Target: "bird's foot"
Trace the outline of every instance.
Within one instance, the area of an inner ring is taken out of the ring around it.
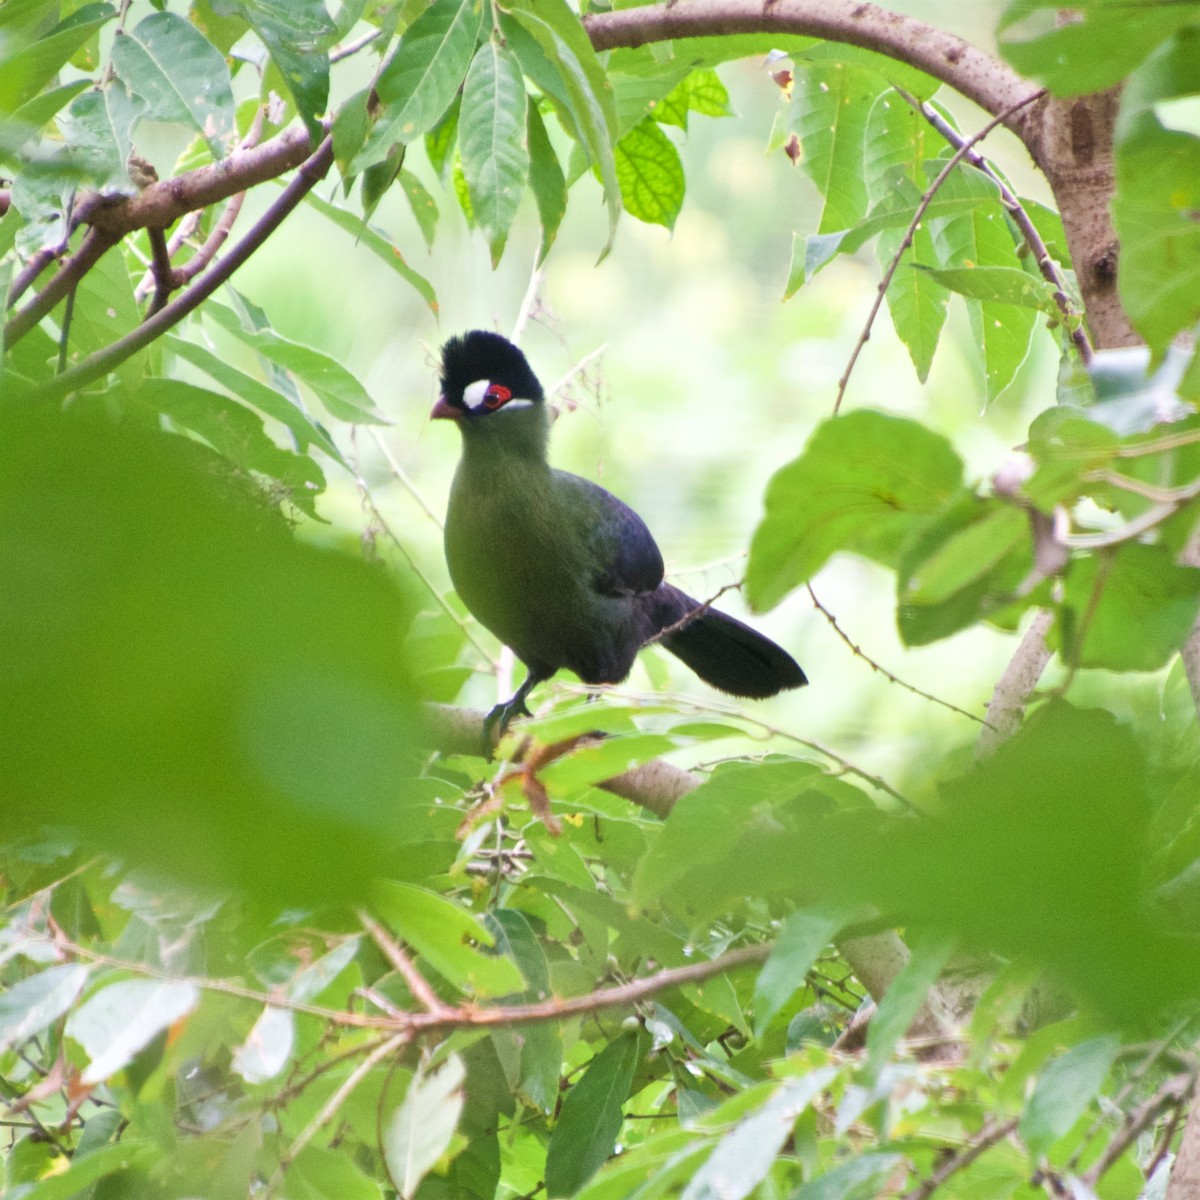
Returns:
[[[490,758],[492,750],[506,732],[512,721],[518,717],[531,715],[524,702],[524,698],[519,693],[512,698],[493,707],[484,719],[483,734],[486,756]]]

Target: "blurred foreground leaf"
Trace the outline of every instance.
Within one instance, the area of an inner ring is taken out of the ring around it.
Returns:
[[[359,562],[298,544],[256,487],[195,442],[79,416],[11,409],[0,413],[0,556],[7,565],[0,584],[0,753],[7,767],[6,837],[34,836],[45,823],[71,827],[88,841],[206,887],[238,886],[265,903],[353,899],[406,838],[399,802],[412,760],[417,711],[400,643],[411,612],[387,577]]]

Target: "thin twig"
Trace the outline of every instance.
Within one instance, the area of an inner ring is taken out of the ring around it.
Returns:
[[[154,282],[154,295],[147,314],[153,315],[165,307],[171,293],[178,285],[167,244],[165,233],[161,228],[150,228],[147,233],[152,255],[152,268],[151,272]]]
[[[298,170],[296,176],[232,251],[193,286],[130,333],[92,355],[39,390],[37,395],[49,398],[63,396],[104,375],[170,329],[195,309],[224,283],[258,249],[328,171],[333,162],[332,139],[327,136],[318,148]]]
[[[969,155],[973,146],[984,138],[998,126],[1005,123],[1019,111],[1044,95],[1044,91],[1039,91],[1022,98],[1002,113],[994,117],[976,133],[962,143],[924,192],[900,244],[892,258],[878,286],[876,295],[864,327],[854,347],[844,373],[839,380],[833,410],[834,416],[838,413],[852,372],[861,353],[869,339],[874,322],[881,308],[888,289],[904,255],[911,246],[924,215],[939,189],[961,161]]]
[[[50,247],[45,247],[35,252],[21,271],[15,276],[10,287],[6,307],[13,307],[24,293],[44,270],[66,251],[64,243]]]
[[[1002,1122],[987,1122],[981,1130],[964,1149],[948,1159],[932,1172],[927,1179],[904,1195],[900,1200],[925,1200],[952,1176],[973,1164],[982,1154],[1015,1131],[1019,1121],[1015,1118]]]
[[[276,1193],[282,1182],[287,1169],[320,1130],[329,1123],[369,1073],[383,1060],[403,1048],[410,1038],[409,1033],[401,1033],[383,1042],[363,1059],[291,1144],[281,1158],[279,1164],[269,1182],[265,1194],[266,1200]]]
[[[1140,1106],[1126,1113],[1121,1127],[1093,1165],[1082,1177],[1088,1187],[1094,1189],[1098,1181],[1120,1158],[1127,1149],[1159,1115],[1163,1109],[1171,1105],[1180,1106],[1195,1086],[1196,1076],[1191,1074],[1173,1076]]]
[[[981,732],[976,751],[978,758],[984,758],[995,752],[1020,726],[1027,705],[1041,676],[1053,653],[1047,643],[1047,635],[1053,623],[1053,612],[1040,609],[1026,632],[996,685],[986,713],[986,728]]]
[[[394,478],[401,484],[426,515],[439,529],[443,529],[443,522],[425,500],[407,474],[399,464],[389,447],[374,426],[368,426],[368,431],[377,448],[386,460]]]
[[[379,923],[363,910],[358,910],[358,918],[393,968],[402,976],[412,996],[430,1013],[444,1013],[449,1007],[439,997],[402,948]]]
[[[364,503],[370,511],[372,518],[405,560],[409,568],[441,608],[460,629],[464,637],[494,670],[497,666],[488,651],[477,638],[470,626],[454,609],[426,574],[402,540],[396,534],[381,513],[365,481],[358,475],[356,482]]]
[[[712,596],[698,604],[696,608],[690,610],[679,619],[655,633],[641,644],[642,649],[665,639],[701,618],[711,609],[712,605],[726,593],[732,590],[740,590],[743,582],[739,580],[723,586]]]
[[[14,345],[65,297],[70,293],[80,280],[119,239],[94,228],[88,231],[78,251],[63,263],[58,271],[24,308],[16,312],[4,328],[3,343],[7,348]]]
[[[342,61],[357,53],[378,39],[381,35],[382,31],[378,29],[374,29],[352,41],[343,44],[331,50],[329,56],[329,64],[334,64]]]
[[[811,586],[807,584],[807,590],[814,605],[825,618],[838,636],[854,655],[862,660],[873,670],[881,674],[891,682],[920,697],[966,717],[982,725],[988,725],[986,720],[945,700],[924,691],[900,679],[869,656],[842,630],[835,616],[817,598]]]
[[[913,107],[954,147],[966,150],[965,160],[988,177],[997,186],[1004,206],[1019,229],[1043,276],[1053,288],[1053,297],[1062,315],[1071,340],[1085,366],[1092,361],[1094,351],[1083,324],[1082,315],[1076,311],[1068,295],[1066,280],[1050,254],[1042,238],[1019,199],[1002,177],[980,153],[971,150],[969,143],[929,104],[920,102],[897,87],[900,95]],[[1034,99],[1046,94],[1043,90]]]

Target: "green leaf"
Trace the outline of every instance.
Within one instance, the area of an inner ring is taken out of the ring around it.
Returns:
[[[199,992],[191,982],[168,982],[144,979],[134,979],[111,983],[96,992],[68,1019],[66,1033],[83,1047],[90,1060],[82,1076],[84,1083],[99,1083],[123,1067],[160,1032],[190,1012],[199,1001]]]
[[[977,502],[972,507],[973,520],[957,529],[943,531],[943,539],[925,557],[915,560],[906,557],[903,573],[902,594],[904,603],[920,605],[937,605],[977,581],[989,572],[1018,545],[1028,540],[1030,535],[1027,516],[1014,506],[1005,504],[986,507]]]
[[[682,207],[685,189],[684,173],[678,150],[656,122],[647,118],[631,130],[617,143],[615,153],[616,171],[624,206],[631,216],[648,223],[656,223],[672,229]]]
[[[1063,600],[1064,622],[1058,624],[1058,641],[1066,657],[1082,666],[1127,671],[1153,671],[1165,665],[1186,639],[1200,608],[1200,570],[1175,564],[1173,553],[1166,546],[1130,542],[1107,555],[1074,560],[1066,577]]]
[[[427,279],[409,265],[399,249],[391,238],[375,226],[365,226],[360,216],[329,202],[310,191],[305,201],[369,249],[418,292],[433,313],[438,313],[438,303],[435,291]]]
[[[1200,208],[1200,137],[1164,127],[1155,110],[1160,101],[1200,92],[1200,29],[1184,30],[1131,77],[1124,92],[1116,136],[1114,220],[1123,249],[1118,284],[1123,305],[1133,324],[1157,355],[1163,354],[1175,334],[1190,329],[1200,317],[1200,226],[1195,217]]]
[[[640,1037],[633,1033],[626,1033],[619,1036],[594,1057],[581,1077],[566,1094],[547,1149],[545,1169],[545,1184],[548,1200],[560,1200],[574,1195],[600,1167],[611,1154],[622,1124],[622,1107],[629,1094],[637,1064],[641,1056]]]
[[[420,228],[428,249],[432,250],[434,243],[439,213],[434,198],[415,174],[407,169],[401,169],[399,180],[414,216]]]
[[[565,212],[567,203],[567,188],[561,166],[549,138],[537,104],[529,104],[527,116],[527,139],[530,157],[529,183],[536,202],[542,229],[542,237],[538,260],[542,262],[554,241]]]
[[[766,488],[766,512],[753,538],[746,580],[748,599],[757,611],[774,606],[789,590],[811,578],[833,553],[842,549],[893,565],[901,542],[917,522],[935,512],[961,486],[962,464],[946,440],[915,421],[868,411],[858,411],[821,423],[801,456],[777,472]]]
[[[27,46],[6,53],[0,52],[0,113],[12,113],[39,93],[82,46],[104,25],[116,15],[116,9],[108,3],[93,3],[84,5],[48,33]]]
[[[148,408],[167,417],[177,426],[199,435],[217,452],[244,470],[263,474],[278,481],[288,490],[289,497],[297,507],[314,517],[313,499],[324,487],[324,475],[311,457],[282,449],[266,434],[261,418],[251,410],[225,396],[183,381],[164,379],[154,381],[154,386],[148,390]]]
[[[915,232],[912,243],[901,255],[899,264],[887,290],[887,305],[897,334],[908,350],[919,379],[922,383],[926,381],[948,309],[948,292],[933,276],[933,272],[912,268],[938,262],[929,228],[922,226]],[[878,250],[879,262],[886,269],[895,256],[903,239],[899,233],[888,231],[880,235]]]
[[[798,911],[790,914],[785,920],[769,957],[759,972],[754,991],[754,1026],[756,1034],[761,1037],[772,1019],[805,983],[806,974],[844,923],[843,915],[822,912]]]
[[[288,371],[313,390],[331,414],[339,419],[355,423],[379,423],[383,420],[366,390],[353,374],[329,356],[313,348],[290,340],[270,329],[249,329],[231,309],[219,304],[208,304],[204,310],[205,314],[228,332],[272,362]]]
[[[72,363],[92,352],[102,349],[137,326],[141,318],[128,268],[122,252],[115,250],[104,256],[84,277],[77,288],[70,333],[70,352],[67,362]],[[127,386],[136,387],[141,383],[148,362],[154,362],[160,352],[153,343],[116,367],[116,374]]]
[[[111,53],[116,72],[132,91],[144,99],[154,120],[182,124],[204,137],[215,159],[224,157],[232,147],[235,136],[235,110],[229,71],[224,56],[188,20],[166,11],[149,14],[132,30],[117,35]]]
[[[1017,307],[1029,308],[1051,314],[1058,312],[1050,290],[1050,285],[1043,279],[1016,267],[982,265],[945,268],[936,268],[917,264],[915,268],[951,291],[970,298]]]
[[[92,401],[63,414],[9,405],[0,414],[0,556],[7,566],[0,587],[0,656],[9,668],[0,679],[0,756],[6,765],[6,836],[15,841],[42,829],[49,804],[58,824],[86,843],[213,891],[239,890],[265,906],[355,902],[404,842],[413,822],[395,797],[416,771],[419,716],[401,640],[412,611],[395,582],[361,560],[298,543],[258,489],[198,442],[146,428],[137,420],[114,421]],[[114,415],[153,403],[153,381],[131,399],[119,385],[104,396]],[[164,845],[182,848],[164,862]]]
[[[571,131],[599,174],[609,212],[609,246],[620,208],[621,189],[617,179],[613,145],[618,127],[611,86],[577,15],[564,0],[512,0],[503,8],[534,40],[557,78],[551,94],[559,96],[569,111],[574,127]],[[516,42],[513,48],[526,72],[542,87],[539,74],[534,74]]]
[[[864,178],[864,156],[867,121],[875,100],[887,87],[886,81],[874,72],[839,62],[822,61],[806,64],[798,62],[790,117],[791,129],[799,136],[804,153],[800,163],[815,185],[824,202],[817,232],[846,229],[856,223],[867,213],[868,193]]]
[[[228,363],[226,359],[195,342],[168,334],[165,345],[173,354],[197,367],[240,400],[283,424],[296,440],[297,448],[302,451],[314,444],[336,461],[345,464],[341,453],[324,429],[305,414],[288,396]]]
[[[412,1200],[420,1183],[448,1148],[457,1127],[464,1103],[463,1085],[466,1075],[462,1059],[452,1053],[443,1063],[428,1073],[421,1069],[415,1073],[402,1102],[387,1122],[383,1132],[383,1148],[389,1174],[403,1200]]]
[[[153,1142],[128,1139],[95,1150],[85,1156],[76,1155],[64,1171],[42,1178],[31,1186],[20,1189],[20,1200],[67,1200],[85,1194],[89,1188],[107,1177],[121,1173],[133,1173],[147,1170],[161,1159],[162,1149]]]
[[[672,89],[652,111],[653,118],[660,123],[674,125],[687,130],[689,111],[716,118],[730,116],[733,112],[728,92],[717,73],[710,68],[702,68],[691,72]]]
[[[864,1153],[838,1164],[822,1174],[808,1181],[793,1194],[792,1200],[872,1200],[882,1194],[886,1185],[904,1162],[903,1155],[883,1153]]]
[[[461,102],[461,93],[456,93],[451,105],[437,123],[425,136],[425,145],[428,158],[439,178],[443,178],[447,161],[457,144],[459,118]]]
[[[868,1026],[867,1037],[868,1058],[863,1075],[872,1080],[877,1079],[939,977],[954,948],[954,942],[945,938],[931,938],[913,942],[911,956],[890,984]]]
[[[89,973],[89,968],[79,963],[52,967],[15,983],[0,995],[0,1050],[16,1047],[43,1032],[69,1008],[81,991]]]
[[[1036,325],[1036,314],[1024,305],[1004,302],[1003,297],[993,295],[967,299],[967,309],[976,344],[980,347],[988,402],[995,400],[1013,380],[1031,345]],[[963,214],[946,219],[936,226],[935,239],[950,269],[967,269],[972,273],[1011,269],[1001,264],[1015,262],[1015,248],[1008,223],[999,204],[986,203]],[[978,284],[978,279],[959,287],[942,275],[938,281],[968,297],[968,288]]]
[[[341,1146],[329,1148],[309,1144],[300,1152],[287,1168],[289,1200],[330,1200],[333,1196],[340,1200],[384,1200],[384,1187],[373,1178],[367,1176]]]
[[[425,889],[406,884],[387,882],[380,886],[379,894],[381,909],[404,940],[412,945],[429,964],[457,988],[480,995],[507,995],[519,992],[525,987],[521,972],[510,959],[484,953],[473,944],[492,946],[495,938],[479,920],[447,898]]]
[[[322,0],[236,0],[238,8],[266,46],[286,85],[315,146],[325,134],[320,120],[326,113],[329,97],[329,62],[327,44],[336,31]]]
[[[1120,1041],[1115,1035],[1104,1035],[1074,1046],[1048,1065],[1041,1074],[1020,1118],[1019,1136],[1035,1159],[1045,1154],[1058,1139],[1067,1133],[1091,1103],[1103,1085],[1120,1049]]]
[[[409,143],[433,128],[451,105],[471,63],[483,18],[483,0],[435,0],[408,28],[395,52],[384,65],[374,88],[384,108],[362,149],[351,164],[351,173],[356,173],[383,159],[393,142]]]
[[[1192,3],[1139,5],[1136,20],[1131,20],[1129,7],[1120,0],[1085,0],[1075,8],[1082,20],[1057,21],[1060,6],[1052,0],[1012,0],[999,25],[1002,55],[1024,76],[1041,81],[1058,95],[1069,96],[1100,91],[1120,82],[1176,29],[1196,20],[1200,10]]]
[[[465,78],[460,120],[460,153],[475,218],[490,247],[493,267],[499,262],[509,231],[524,192],[531,162],[526,140],[526,96],[521,69],[512,55],[490,39],[478,50]]]
[[[838,1068],[830,1066],[814,1070],[783,1084],[764,1105],[749,1114],[721,1139],[713,1153],[693,1176],[681,1195],[681,1200],[744,1200],[766,1176],[792,1132],[797,1119],[837,1076]]]
[[[259,1016],[243,1044],[235,1049],[230,1066],[234,1072],[251,1084],[263,1083],[278,1076],[290,1060],[295,1039],[295,1027],[294,1014],[289,1010],[267,1006]]]
[[[60,122],[64,138],[98,190],[133,195],[137,190],[130,181],[127,166],[133,147],[133,127],[146,112],[146,105],[140,98],[129,95],[120,79],[114,79],[102,90],[92,90],[76,97]]]

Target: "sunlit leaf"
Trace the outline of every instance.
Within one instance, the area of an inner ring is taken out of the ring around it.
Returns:
[[[512,55],[489,39],[477,53],[464,81],[460,131],[460,151],[475,218],[491,249],[493,266],[499,261],[511,225],[524,192],[530,165],[529,149],[526,143],[526,95],[521,71]]]
[[[53,29],[29,45],[0,51],[0,112],[11,113],[36,95],[98,30],[116,15],[116,9],[108,3],[91,3],[80,7]]]
[[[567,198],[566,184],[560,163],[548,136],[541,114],[536,104],[530,104],[527,116],[527,138],[530,156],[529,183],[535,199],[542,228],[542,241],[538,259],[543,261],[553,243],[566,210]]]
[[[800,910],[790,914],[783,923],[770,956],[759,972],[754,992],[754,1022],[756,1031],[760,1036],[775,1015],[804,983],[806,974],[817,958],[826,948],[844,920],[838,915]]]
[[[78,1009],[72,1013],[67,1023],[67,1034],[83,1046],[91,1061],[83,1073],[84,1083],[102,1082],[124,1066],[159,1033],[190,1012],[198,1002],[199,994],[193,983],[140,979],[111,982],[96,992]]]
[[[916,522],[934,513],[960,486],[963,466],[947,441],[918,422],[868,411],[856,411],[820,424],[800,457],[777,472],[767,487],[765,516],[755,533],[745,582],[749,599],[755,609],[770,608],[793,588],[810,577],[838,550],[859,553],[886,563],[894,563],[900,544]]]
[[[640,220],[673,228],[682,206],[685,188],[684,173],[678,150],[656,122],[646,119],[632,129],[617,143],[615,152],[616,170],[624,206],[630,215]]]
[[[88,976],[88,967],[80,964],[70,964],[53,967],[17,982],[0,995],[0,1049],[18,1046],[25,1041],[40,1034],[67,1010],[81,991]]]
[[[452,1055],[428,1074],[420,1070],[415,1074],[403,1101],[387,1122],[383,1132],[383,1148],[390,1176],[403,1200],[411,1200],[422,1180],[446,1150],[457,1126],[464,1102],[462,1087],[466,1075],[462,1060],[456,1055]]]
[[[371,164],[382,160],[393,142],[409,143],[433,128],[450,106],[462,83],[473,55],[483,16],[482,0],[435,0],[406,31],[397,50],[385,64],[374,86],[384,110],[350,168],[356,174]]]

